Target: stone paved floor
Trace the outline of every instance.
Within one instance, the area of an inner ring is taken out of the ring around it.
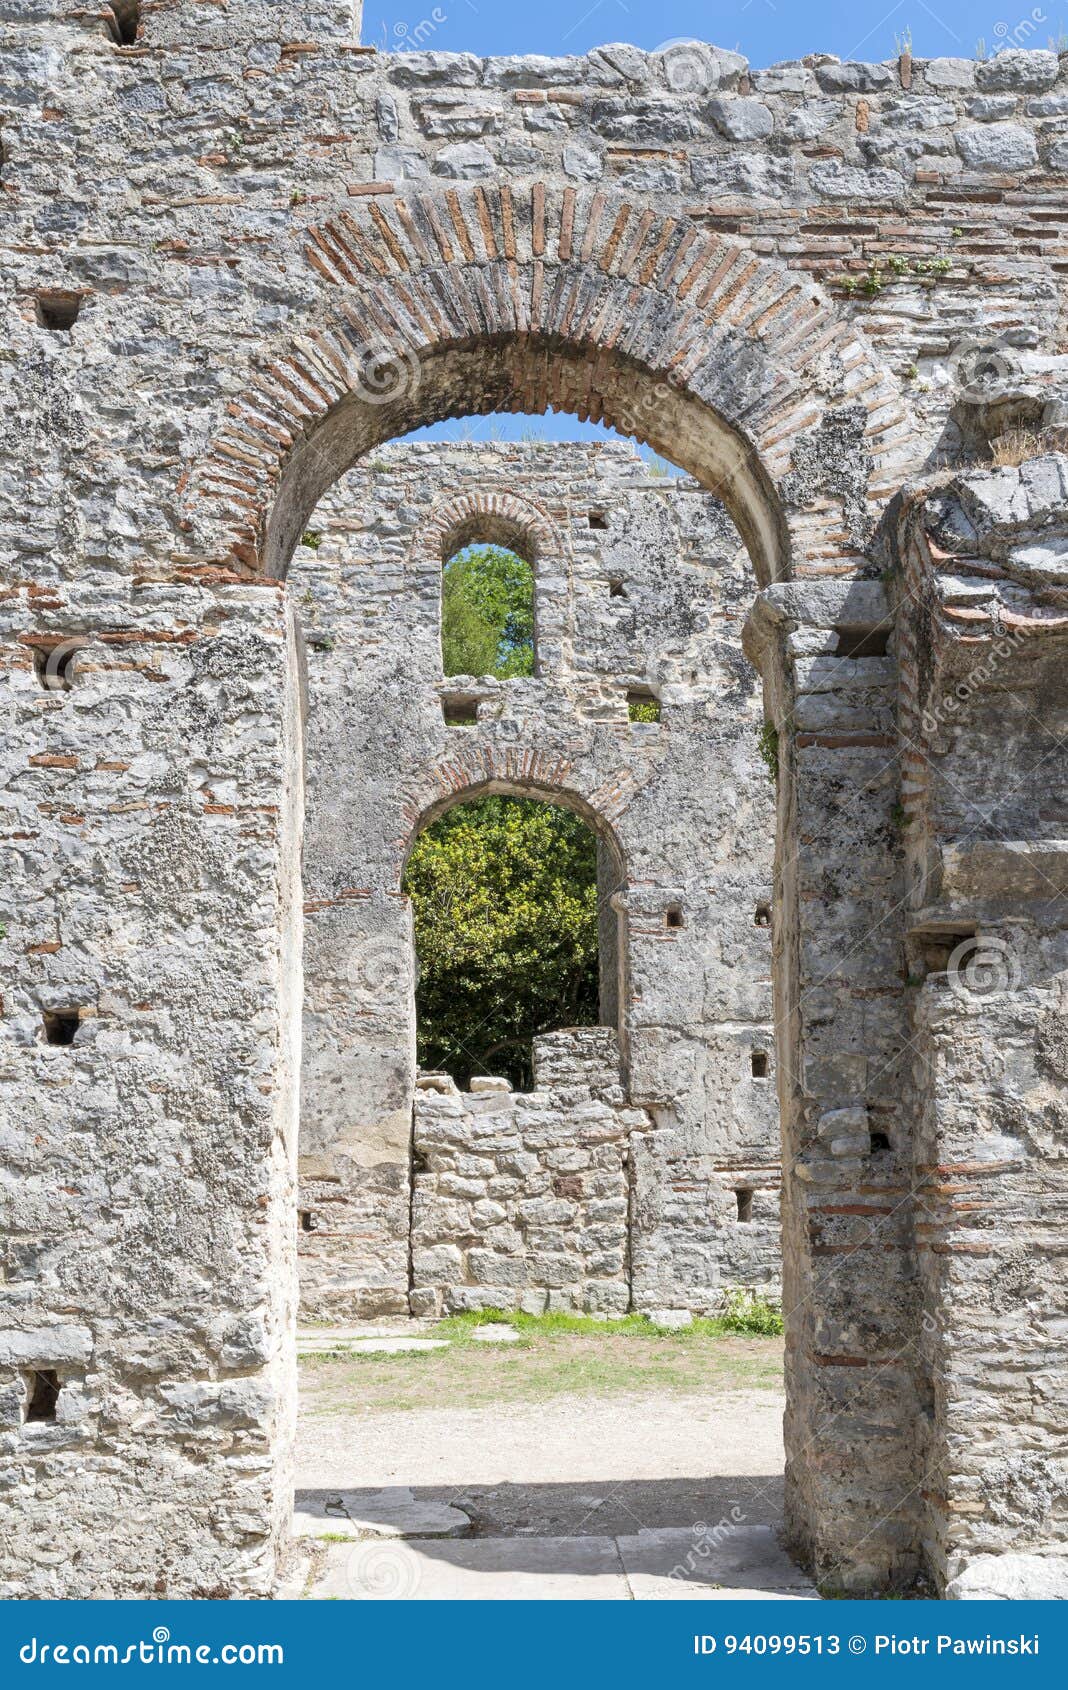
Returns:
[[[778,1544],[782,1504],[782,1395],[776,1390],[733,1390],[717,1396],[563,1397],[496,1407],[461,1403],[401,1412],[304,1415],[299,1436],[296,1530],[300,1534],[286,1594],[322,1599],[598,1599],[623,1600],[755,1598],[814,1599],[817,1593]]]
[[[699,1535],[691,1529],[661,1529],[616,1538],[605,1536],[410,1540],[398,1539],[327,1545],[307,1592],[312,1598],[414,1600],[594,1599],[601,1600],[714,1599],[818,1600],[815,1589],[783,1552],[771,1527],[746,1525]]]

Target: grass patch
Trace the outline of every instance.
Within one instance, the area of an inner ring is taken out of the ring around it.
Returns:
[[[629,1314],[612,1320],[567,1312],[553,1312],[537,1315],[494,1309],[468,1312],[445,1318],[435,1325],[434,1334],[461,1343],[481,1327],[496,1324],[509,1325],[527,1339],[577,1334],[607,1339],[638,1338],[684,1342],[727,1335],[778,1336],[784,1331],[781,1310],[754,1292],[738,1289],[728,1293],[723,1313],[716,1317],[695,1317],[689,1325],[680,1328],[659,1326],[645,1314]]]
[[[357,1417],[378,1412],[541,1401],[567,1396],[697,1396],[746,1389],[779,1390],[782,1384],[781,1316],[775,1308],[749,1293],[738,1293],[718,1318],[697,1318],[681,1329],[659,1327],[643,1314],[609,1320],[563,1312],[535,1316],[499,1309],[459,1314],[436,1323],[434,1334],[451,1340],[446,1348],[393,1354],[324,1351],[303,1355],[300,1362],[305,1411],[313,1416],[345,1414]],[[477,1341],[478,1330],[496,1324],[508,1324],[520,1334],[518,1343],[492,1344]]]

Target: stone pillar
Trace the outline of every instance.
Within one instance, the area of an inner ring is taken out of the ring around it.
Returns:
[[[1068,1559],[1064,1523],[1068,1470],[1063,1439],[1066,1362],[1063,1271],[1068,1172],[1068,849],[1065,844],[1068,623],[1061,584],[1068,531],[1068,458],[1053,455],[1014,467],[965,473],[948,486],[912,488],[890,513],[888,527],[901,630],[902,734],[909,758],[904,810],[909,868],[909,970],[911,1074],[916,1114],[917,1247],[923,1295],[922,1344],[928,1388],[923,1421],[924,1543],[937,1584],[952,1598],[1068,1598]]]
[[[0,1594],[23,1597],[267,1596],[291,1502],[295,1281],[293,1210],[300,1002],[299,843],[302,800],[294,655],[277,586],[149,584],[134,592],[112,578],[111,598],[57,583],[44,604],[20,587],[7,593],[0,632],[5,740],[0,813],[3,871],[0,1132],[6,1151],[0,1177],[0,1447]]]
[[[304,1008],[305,1049],[300,1160],[299,1239],[302,1308],[309,1318],[329,1321],[408,1312],[411,1136],[415,1061],[415,957],[410,906],[401,895],[337,884],[332,896],[310,897],[306,904],[307,987]]]
[[[895,663],[878,651],[888,624],[884,590],[873,583],[821,582],[773,586],[761,594],[747,628],[747,651],[764,673],[768,719],[776,730],[779,774],[774,949],[779,1094],[783,1128],[784,1307],[787,1331],[787,1526],[793,1544],[826,1590],[861,1593],[909,1583],[918,1570],[917,1376],[919,1323],[913,1243],[912,1144],[901,1100],[902,1053],[907,1039],[902,971],[903,929]]]

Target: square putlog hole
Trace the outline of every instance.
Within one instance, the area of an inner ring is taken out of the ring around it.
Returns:
[[[887,656],[891,628],[887,623],[874,626],[840,626],[836,628],[837,642],[834,656],[841,658],[856,659]]]
[[[476,725],[478,720],[478,699],[461,695],[446,695],[442,700],[442,711],[445,724],[450,727]]]
[[[45,1043],[52,1046],[69,1046],[73,1045],[81,1017],[79,1009],[71,1010],[55,1010],[43,1012],[43,1024]]]
[[[658,724],[661,719],[661,706],[659,698],[649,689],[629,689],[626,695],[628,718],[631,723],[646,724]]]
[[[41,290],[36,297],[36,315],[38,324],[46,329],[57,332],[69,331],[77,320],[83,299],[80,293],[67,290]]]
[[[27,1376],[28,1395],[25,1419],[27,1423],[54,1422],[56,1418],[56,1408],[61,1388],[56,1369],[33,1369]]]
[[[751,1074],[754,1079],[767,1079],[769,1072],[769,1058],[767,1053],[763,1051],[752,1051],[751,1056]]]
[[[74,685],[76,662],[81,648],[76,641],[64,641],[51,646],[39,646],[34,649],[34,670],[39,685],[47,691],[70,692]]]

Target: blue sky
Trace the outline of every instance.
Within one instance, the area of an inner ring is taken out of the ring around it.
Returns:
[[[625,41],[650,50],[673,39],[693,37],[742,52],[758,67],[813,52],[830,52],[842,58],[886,59],[896,52],[896,40],[910,30],[916,56],[958,55],[972,57],[981,38],[990,51],[1025,19],[1034,29],[1028,44],[1045,47],[1049,36],[1058,36],[1068,16],[1068,5],[1034,5],[1025,0],[735,0],[731,5],[695,0],[470,0],[364,0],[363,41],[382,48],[399,46],[418,29],[423,45],[446,51],[472,51],[479,54],[532,53],[555,55],[585,52],[600,44]]]
[[[916,56],[975,56],[980,40],[989,54],[1012,34],[1034,47],[1045,47],[1066,29],[1068,0],[1059,9],[1022,0],[736,0],[732,5],[697,0],[464,0],[364,0],[363,41],[380,49],[401,50],[416,30],[422,46],[450,52],[471,51],[478,54],[533,53],[555,56],[584,53],[598,45],[625,40],[649,50],[681,38],[696,38],[743,52],[756,67],[815,52],[833,53],[841,58],[886,59],[897,53],[899,41],[910,35]],[[532,432],[545,439],[606,438],[609,431],[565,417],[507,417],[444,423],[420,432],[412,438],[517,439]]]

